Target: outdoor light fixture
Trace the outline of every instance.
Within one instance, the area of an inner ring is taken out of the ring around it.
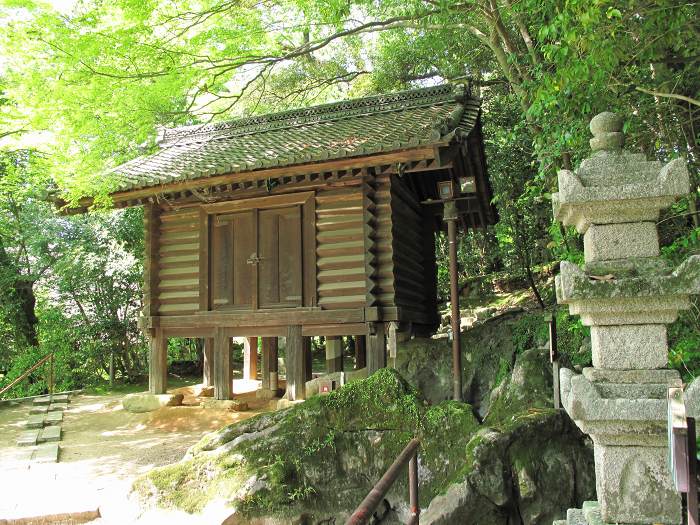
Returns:
[[[440,181],[437,183],[438,187],[438,194],[440,199],[445,200],[449,200],[455,197],[454,185],[452,180],[448,180],[446,181]]]

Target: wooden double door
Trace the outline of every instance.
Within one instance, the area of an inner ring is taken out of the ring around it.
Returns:
[[[229,213],[212,214],[210,222],[210,289],[212,309],[260,309],[300,307],[303,303],[303,252],[302,231],[303,209],[301,204],[269,208],[257,207]]]

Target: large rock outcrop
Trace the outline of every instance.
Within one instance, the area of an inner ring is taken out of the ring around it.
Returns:
[[[211,434],[194,446],[180,463],[151,471],[135,483],[135,489],[150,505],[175,506],[195,513],[216,500],[224,500],[234,513],[225,523],[296,524],[342,523],[414,435],[422,440],[419,458],[420,501],[425,513],[420,523],[468,523],[484,525],[545,524],[562,515],[562,510],[593,496],[592,456],[580,433],[563,414],[550,409],[525,410],[516,415],[501,411],[491,426],[480,425],[468,404],[446,401],[431,407],[395,370],[386,369],[325,396],[318,396],[285,410],[254,417]],[[390,491],[383,509],[384,523],[403,523],[408,515],[406,482],[403,475]],[[494,406],[513,393],[507,386],[494,402]]]

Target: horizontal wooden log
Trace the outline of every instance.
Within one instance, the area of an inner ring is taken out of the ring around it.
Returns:
[[[193,327],[225,327],[248,326],[286,326],[291,324],[312,325],[353,323],[360,323],[365,321],[365,314],[363,308],[351,308],[331,310],[323,310],[319,308],[312,309],[282,309],[266,311],[251,311],[226,313],[218,312],[203,312],[190,315],[179,315],[157,316],[150,319],[152,326],[158,326],[164,328]]]

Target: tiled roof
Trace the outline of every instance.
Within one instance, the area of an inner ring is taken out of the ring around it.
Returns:
[[[479,112],[479,102],[465,93],[463,86],[442,85],[385,95],[370,97],[212,124],[190,126],[166,130],[159,140],[160,150],[150,155],[138,157],[111,170],[109,175],[117,180],[120,192],[218,175],[382,153],[451,141],[454,137],[468,134],[476,123]]]

